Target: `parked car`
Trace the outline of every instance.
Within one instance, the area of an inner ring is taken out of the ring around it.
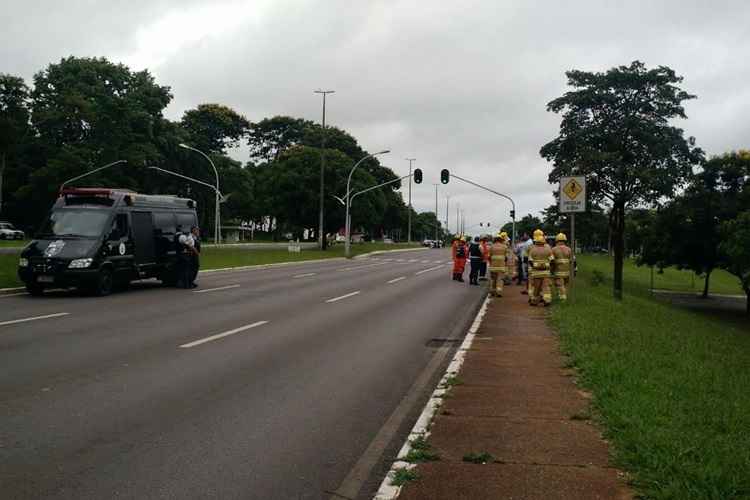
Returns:
[[[433,247],[433,240],[427,239],[425,239],[422,243],[423,246],[426,247],[430,248]]]
[[[11,223],[5,222],[0,222],[0,239],[7,240],[11,240],[15,239],[20,240],[24,239],[25,235],[23,231],[16,229]]]
[[[383,238],[383,243],[386,244],[394,244],[394,243],[393,239],[386,237],[387,238]]]

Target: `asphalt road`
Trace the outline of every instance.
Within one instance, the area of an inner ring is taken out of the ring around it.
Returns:
[[[351,498],[371,495],[433,386],[414,388],[415,379],[437,379],[435,359],[447,349],[431,339],[462,335],[483,296],[483,290],[449,280],[449,253],[444,250],[423,250],[355,260],[297,264],[272,269],[201,274],[196,291],[163,288],[153,283],[135,284],[131,290],[98,299],[59,291],[37,298],[24,295],[0,297],[0,495],[3,499],[58,498],[93,499],[127,498],[316,499],[343,492]]]

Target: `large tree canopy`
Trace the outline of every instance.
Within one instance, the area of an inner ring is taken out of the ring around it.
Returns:
[[[0,73],[0,215],[3,211],[4,197],[4,176],[8,163],[12,162],[18,167],[18,154],[25,138],[29,135],[30,129],[28,103],[29,89],[21,78],[10,75]],[[11,187],[18,183],[11,182]]]
[[[683,130],[671,124],[673,118],[686,118],[683,102],[696,97],[677,87],[683,78],[664,65],[650,70],[641,62],[635,61],[628,66],[621,66],[597,73],[574,70],[566,73],[569,85],[575,89],[548,103],[548,111],[562,114],[559,136],[541,148],[540,155],[554,164],[548,180],[553,184],[566,175],[586,175],[588,183],[588,190],[593,201],[606,200],[611,207],[610,220],[615,257],[614,290],[616,299],[622,296],[622,270],[624,250],[625,212],[628,206],[643,203],[653,203],[673,195],[675,188],[683,184],[702,157],[702,151],[694,146],[694,139],[685,139]]]
[[[207,153],[217,153],[224,154],[227,147],[236,146],[240,140],[245,136],[250,126],[247,119],[229,107],[219,104],[200,104],[197,108],[186,111],[181,121],[182,126],[190,135],[191,141],[190,145]]]

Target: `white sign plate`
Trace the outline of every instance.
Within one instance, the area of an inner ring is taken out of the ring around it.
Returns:
[[[586,183],[584,175],[574,177],[562,177],[560,180],[560,206],[559,208],[561,213],[582,212],[586,212]]]

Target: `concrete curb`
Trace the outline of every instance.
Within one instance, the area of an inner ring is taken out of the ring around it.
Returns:
[[[0,296],[4,295],[13,294],[26,291],[24,287],[17,287],[15,288],[0,288]]]
[[[437,411],[442,405],[444,396],[451,388],[446,384],[450,378],[455,376],[459,373],[464,361],[467,350],[471,348],[472,343],[486,313],[490,299],[488,295],[484,301],[465,337],[460,347],[455,354],[445,373],[424,408],[387,474],[373,500],[392,500],[397,498],[401,493],[403,486],[396,486],[391,484],[398,470],[403,469],[409,470],[417,466],[417,464],[406,462],[405,458],[411,450],[413,440],[429,437],[429,428]]]

